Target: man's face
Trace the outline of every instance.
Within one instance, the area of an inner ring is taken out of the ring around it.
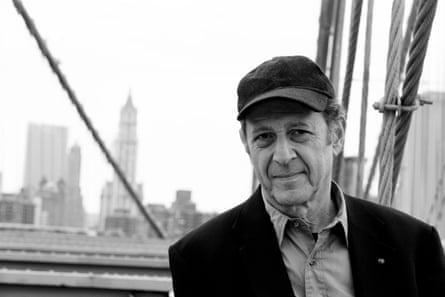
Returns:
[[[344,129],[340,126],[333,127],[329,130],[326,122],[321,113],[312,111],[304,106],[296,103],[277,104],[265,102],[261,107],[252,110],[246,117],[245,135],[241,132],[244,144],[253,165],[257,177],[262,187],[263,194],[273,206],[281,210],[298,206],[306,205],[318,197],[329,197],[333,156],[340,151]]]

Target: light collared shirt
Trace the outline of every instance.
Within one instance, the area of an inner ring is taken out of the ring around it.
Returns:
[[[283,259],[294,293],[296,297],[343,297],[354,296],[352,276],[348,248],[347,234],[348,230],[347,221],[347,215],[344,196],[340,188],[336,183],[332,181],[331,192],[331,198],[337,210],[337,214],[331,222],[316,235],[312,234],[308,226],[300,220],[288,217],[276,209],[263,197],[266,210],[269,215],[274,227]]]

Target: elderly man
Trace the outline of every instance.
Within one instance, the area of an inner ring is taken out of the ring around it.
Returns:
[[[321,296],[392,296],[445,296],[445,258],[438,234],[434,228],[398,211],[345,195],[332,178],[333,157],[341,151],[344,138],[344,113],[335,98],[334,90],[329,80],[315,63],[303,56],[276,57],[265,62],[247,74],[240,82],[238,88],[238,119],[241,123],[240,135],[246,151],[249,156],[260,184],[256,192],[244,203],[222,214],[190,233],[170,247],[169,253],[175,297],[224,296],[302,297]]]

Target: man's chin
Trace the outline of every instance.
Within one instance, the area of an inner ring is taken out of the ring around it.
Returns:
[[[294,189],[296,190],[277,191],[273,191],[271,196],[273,200],[280,205],[284,207],[288,207],[300,205],[304,204],[308,199],[307,195],[305,195],[305,193],[300,190]]]

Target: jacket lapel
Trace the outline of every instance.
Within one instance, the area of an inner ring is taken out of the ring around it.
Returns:
[[[239,236],[240,244],[240,255],[251,285],[256,296],[263,297],[273,296],[280,297],[290,297],[294,296],[284,263],[282,259],[281,253],[272,224],[265,210],[264,205],[259,188],[246,203],[240,213],[238,218],[233,227]]]
[[[395,250],[385,241],[386,235],[383,229],[384,223],[377,217],[373,214],[369,213],[365,206],[360,203],[357,198],[345,197],[348,216],[348,238],[350,259],[356,297],[387,296],[392,296],[389,290],[394,279],[396,264]]]

